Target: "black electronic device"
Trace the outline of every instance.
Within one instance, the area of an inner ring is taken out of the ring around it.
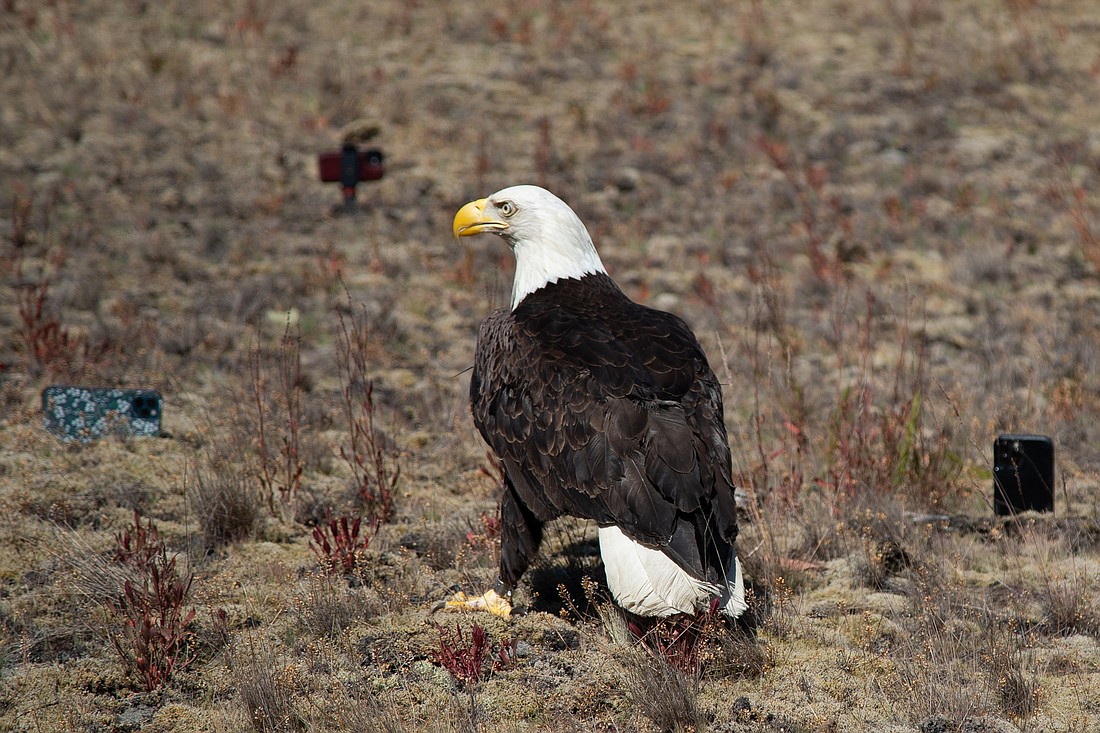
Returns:
[[[1050,512],[1054,510],[1054,444],[1049,436],[1025,434],[1001,434],[994,441],[994,511],[997,516],[1011,515],[1025,511]]]

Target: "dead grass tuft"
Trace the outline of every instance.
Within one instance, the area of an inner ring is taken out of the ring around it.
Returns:
[[[366,620],[378,615],[383,609],[376,592],[362,586],[352,588],[342,579],[324,571],[309,573],[302,581],[299,594],[295,599],[294,610],[299,623],[305,632],[315,638],[335,638],[359,621]]]
[[[698,706],[699,678],[692,675],[687,675],[660,655],[645,649],[637,649],[624,658],[623,688],[633,708],[643,715],[660,731],[672,731],[686,729],[702,730],[705,725],[705,717]]]
[[[1049,633],[1057,635],[1086,634],[1096,636],[1100,635],[1100,595],[1097,591],[1095,580],[1080,572],[1072,572],[1056,578],[1048,577],[1038,592],[1039,601],[1043,611],[1043,626]]]
[[[403,733],[422,730],[444,730],[440,728],[410,727],[403,718],[411,717],[408,709],[393,691],[375,693],[367,683],[355,683],[333,691],[332,697],[321,711],[312,712],[307,718],[309,732],[330,733],[334,731],[346,731],[353,733],[372,731],[379,733]],[[446,720],[450,711],[434,710],[440,720]]]
[[[204,548],[208,550],[251,537],[262,515],[262,500],[250,477],[246,475],[237,463],[222,457],[200,456],[193,465],[189,476],[185,477],[185,492],[202,532]]]
[[[81,596],[101,607],[120,595],[125,584],[139,580],[139,575],[133,567],[112,561],[109,555],[93,547],[79,534],[56,525],[51,534],[51,543],[47,550],[55,561],[71,579],[71,586]]]
[[[270,646],[250,635],[244,642],[234,642],[227,650],[227,661],[234,684],[247,717],[256,733],[293,733],[304,729],[305,721],[296,709],[294,702],[294,692],[298,683],[296,667],[281,661]]]
[[[913,721],[944,721],[959,726],[980,716],[999,713],[1015,719],[1023,719],[1035,714],[1042,699],[1035,674],[1027,670],[1031,663],[1027,650],[1029,644],[1012,612],[1004,613],[987,606],[975,607],[975,600],[967,597],[964,589],[942,581],[929,583],[925,574],[916,585],[921,589],[911,594],[913,617],[903,620],[904,634],[891,639],[891,651],[899,684],[894,691],[907,706]]]
[[[766,643],[755,634],[735,626],[718,630],[709,641],[709,646],[702,663],[702,671],[705,679],[759,679],[774,667],[774,659]]]
[[[898,501],[890,496],[878,497],[861,511],[853,513],[846,523],[846,532],[854,536],[855,578],[862,586],[877,590],[891,590],[905,592],[905,585],[900,581],[914,566],[913,549],[917,543],[912,534],[911,522],[905,521]]]

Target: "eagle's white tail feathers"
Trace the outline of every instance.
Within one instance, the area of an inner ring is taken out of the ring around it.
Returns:
[[[731,618],[737,618],[749,608],[746,602],[741,562],[739,558],[735,558],[732,577],[727,576],[727,585],[721,596],[722,609],[723,613]]]
[[[617,601],[623,608],[638,615],[663,617],[680,613],[691,614],[707,609],[715,595],[720,598],[722,612],[735,619],[746,609],[740,560],[736,561],[724,588],[693,578],[662,552],[644,546],[628,538],[617,526],[599,528],[599,540],[609,588]]]

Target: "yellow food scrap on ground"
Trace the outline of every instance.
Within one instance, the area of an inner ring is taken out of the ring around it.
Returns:
[[[442,610],[455,611],[486,611],[505,619],[509,619],[512,608],[508,600],[500,595],[495,590],[491,589],[481,596],[470,598],[463,592],[458,592],[443,604]]]

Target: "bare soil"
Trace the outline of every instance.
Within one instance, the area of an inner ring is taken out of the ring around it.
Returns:
[[[1100,53],[1100,6],[1090,0],[629,2],[463,2],[6,0],[0,9],[0,730],[781,731],[1100,731]],[[722,381],[744,522],[740,544],[754,589],[753,632],[709,627],[688,673],[640,643],[607,599],[589,525],[558,523],[516,599],[528,612],[511,618],[431,611],[458,589],[476,595],[494,583],[497,479],[469,417],[466,394],[477,323],[508,300],[512,262],[496,239],[453,242],[450,217],[465,202],[522,181],[550,187],[585,220],[612,275],[634,299],[680,314],[694,327]],[[137,669],[119,600],[142,576],[117,548],[150,519],[187,589],[180,662],[151,692]],[[38,395],[49,383],[158,388],[165,398],[163,437],[64,444],[44,431]],[[992,521],[992,439],[1002,431],[1050,434],[1057,445],[1056,514]],[[368,476],[394,480],[393,515],[357,554],[351,572],[328,572],[316,549],[328,517],[368,516],[376,507],[356,492],[350,422],[372,404]],[[318,181],[317,155],[376,125],[387,174],[359,187],[360,211],[342,215],[339,187]],[[499,658],[463,682],[440,661],[447,645],[468,646],[476,623]],[[362,356],[364,374],[341,368],[350,351]]]

